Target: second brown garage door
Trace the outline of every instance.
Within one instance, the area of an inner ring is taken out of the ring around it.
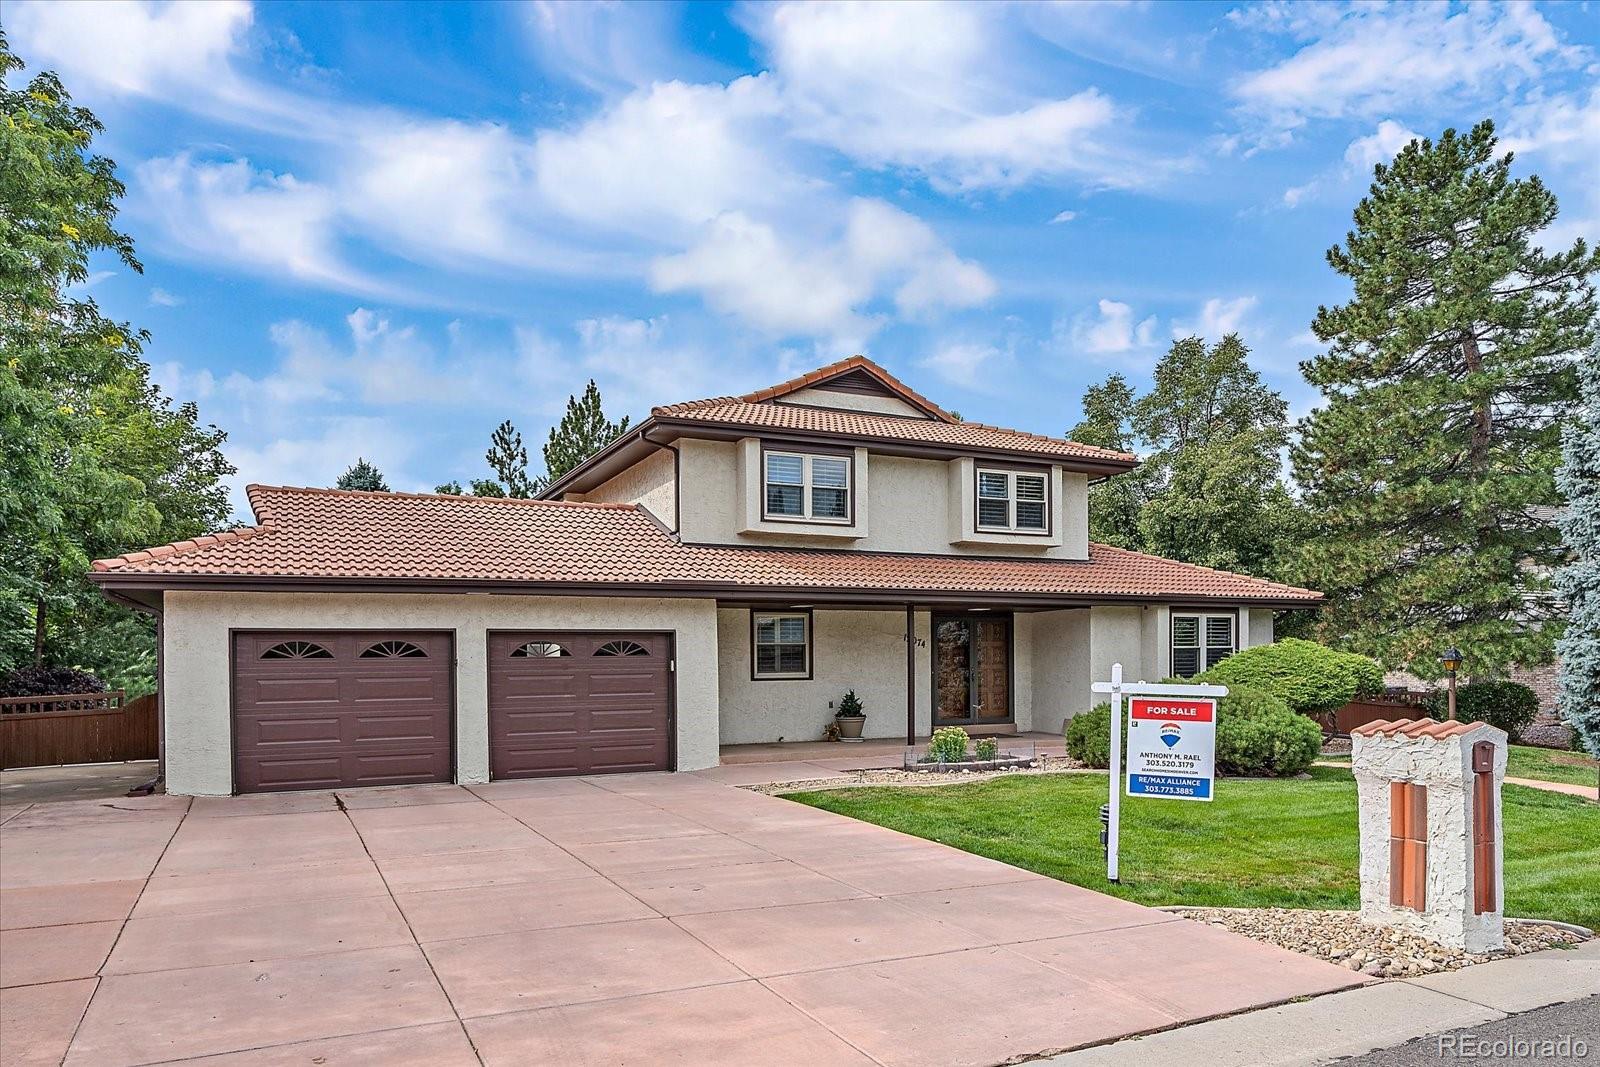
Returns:
[[[494,779],[661,770],[671,769],[671,703],[672,641],[668,634],[639,632],[535,631],[492,633],[489,638],[489,702],[491,775]]]

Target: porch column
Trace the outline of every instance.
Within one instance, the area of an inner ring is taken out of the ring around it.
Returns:
[[[905,611],[906,674],[906,743],[908,747],[915,745],[916,705],[916,655],[915,614],[913,605],[907,603]]]

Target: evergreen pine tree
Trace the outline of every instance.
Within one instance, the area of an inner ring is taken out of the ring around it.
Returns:
[[[1562,660],[1558,701],[1560,711],[1588,752],[1600,759],[1600,341],[1592,347],[1579,369],[1582,400],[1577,419],[1566,429],[1564,462],[1557,475],[1558,486],[1567,503],[1560,522],[1572,559],[1556,575],[1556,584],[1568,608],[1567,627],[1556,648]]]
[[[344,490],[358,490],[388,492],[390,488],[377,467],[362,457],[358,457],[356,463],[351,466],[337,479],[336,488]]]
[[[1595,303],[1591,278],[1600,260],[1580,239],[1568,250],[1547,255],[1535,241],[1557,216],[1557,200],[1536,177],[1512,179],[1510,154],[1495,159],[1494,126],[1485,120],[1464,136],[1448,129],[1438,141],[1415,140],[1376,172],[1369,193],[1354,212],[1355,229],[1327,254],[1330,265],[1354,284],[1353,300],[1318,312],[1312,328],[1330,350],[1302,364],[1306,378],[1322,392],[1325,404],[1306,419],[1292,460],[1317,532],[1301,552],[1298,577],[1328,594],[1318,634],[1389,664],[1434,677],[1440,650],[1453,643],[1465,651],[1468,673],[1493,673],[1512,664],[1548,661],[1555,628],[1538,625],[1556,612],[1548,575],[1563,556],[1552,514],[1560,423],[1571,411],[1575,390],[1573,359],[1590,342]]]
[[[625,416],[619,424],[607,420],[602,408],[601,399],[595,380],[590,379],[581,397],[569,396],[568,407],[559,424],[552,428],[543,450],[546,471],[541,486],[557,479],[626,431],[630,420]]]
[[[473,496],[507,496],[515,498],[531,497],[535,488],[528,475],[529,456],[521,435],[507,419],[494,430],[491,436],[491,445],[486,454],[486,461],[498,478],[498,483],[482,480],[473,480]]]

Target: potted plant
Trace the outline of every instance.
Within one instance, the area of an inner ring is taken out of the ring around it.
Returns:
[[[863,705],[852,689],[846,693],[840,701],[835,716],[835,721],[839,728],[840,741],[862,741],[862,732],[865,718]]]

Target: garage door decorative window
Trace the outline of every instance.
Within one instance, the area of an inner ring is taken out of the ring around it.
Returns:
[[[305,641],[286,641],[271,646],[262,653],[261,659],[333,659],[332,653],[322,645]]]
[[[568,657],[572,654],[562,645],[551,642],[528,642],[514,648],[510,653],[511,658],[545,657]]]
[[[616,640],[602,645],[595,651],[594,656],[649,656],[649,652],[645,647],[635,642],[627,640]]]
[[[360,658],[413,658],[426,657],[427,653],[421,648],[407,641],[395,640],[378,642],[367,648],[360,654]]]

